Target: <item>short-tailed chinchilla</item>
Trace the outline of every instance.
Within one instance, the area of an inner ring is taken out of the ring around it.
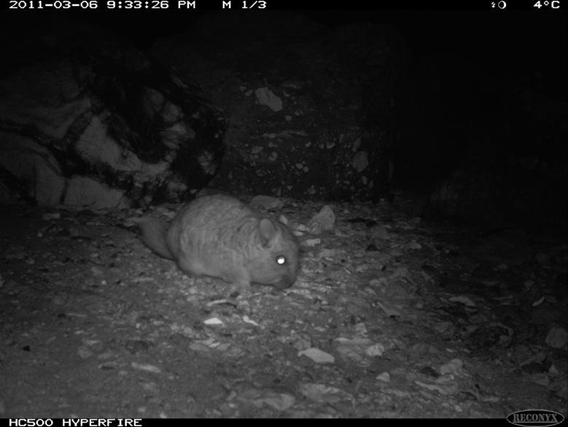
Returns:
[[[288,288],[294,283],[299,267],[299,243],[282,218],[278,221],[258,215],[237,199],[223,195],[214,195],[199,198],[183,206],[169,225],[153,218],[145,217],[132,220],[141,228],[143,242],[160,256],[174,260],[184,273],[197,276],[209,276],[219,278],[235,285],[242,291],[246,291],[252,283],[273,286],[280,289]]]

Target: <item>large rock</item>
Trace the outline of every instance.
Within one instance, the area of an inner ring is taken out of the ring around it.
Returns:
[[[35,33],[27,34],[20,22],[5,22],[2,37],[6,42],[3,59],[5,66],[0,79],[0,202],[23,200],[49,206],[60,204],[93,208],[123,206],[152,199],[181,199],[188,191],[200,189],[210,180],[217,168],[223,152],[224,121],[220,114],[202,100],[196,87],[183,83],[167,69],[127,42],[94,26],[56,19],[47,19],[38,23]]]

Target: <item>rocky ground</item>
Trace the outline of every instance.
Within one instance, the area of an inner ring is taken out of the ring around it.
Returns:
[[[332,230],[315,235],[307,224],[324,204],[288,201],[284,210],[302,244],[302,268],[295,286],[283,292],[263,286],[244,298],[229,298],[226,283],[212,279],[195,279],[184,276],[171,261],[160,259],[143,246],[129,217],[142,215],[142,211],[43,211],[21,208],[0,211],[0,417],[505,417],[513,411],[536,408],[565,412],[567,392],[567,286],[566,265],[568,250],[565,237],[517,228],[471,230],[422,224],[410,200],[399,194],[393,205],[329,205],[337,219]]]

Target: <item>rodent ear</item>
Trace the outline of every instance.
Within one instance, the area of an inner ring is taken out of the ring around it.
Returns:
[[[283,215],[280,215],[279,219],[279,223],[280,222],[285,225],[288,226],[289,226],[289,222],[287,218]]]
[[[262,245],[267,245],[275,236],[277,232],[276,228],[270,219],[262,218],[259,224],[259,229],[261,241]]]

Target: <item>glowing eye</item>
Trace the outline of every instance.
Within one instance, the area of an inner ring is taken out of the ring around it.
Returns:
[[[286,259],[285,257],[281,255],[276,258],[276,262],[280,265],[284,265],[286,263]]]

